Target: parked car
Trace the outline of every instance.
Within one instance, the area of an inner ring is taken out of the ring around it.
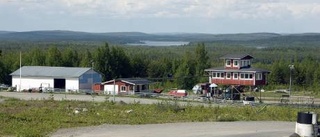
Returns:
[[[6,90],[10,87],[8,85],[4,84],[0,84],[0,90]]]
[[[177,97],[184,97],[188,95],[186,91],[187,90],[178,89],[174,89],[176,90],[172,90],[168,93],[170,96]]]

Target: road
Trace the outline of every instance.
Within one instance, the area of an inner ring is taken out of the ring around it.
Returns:
[[[108,100],[109,101],[113,101],[118,102],[122,101],[126,103],[136,103],[138,102],[142,104],[153,104],[158,103],[163,101],[164,100],[151,99],[143,98],[123,97],[103,96],[95,96],[79,94],[58,94],[40,93],[36,93],[16,92],[0,92],[0,96],[8,97],[17,98],[24,100],[35,100],[48,99],[52,98],[55,100],[69,100],[86,101],[90,101],[103,102]],[[205,103],[197,102],[179,102],[180,105],[201,105],[208,106],[209,104]],[[213,104],[211,104],[211,105],[215,105]]]
[[[288,137],[294,133],[295,122],[274,122],[270,121],[264,122],[254,121],[256,122],[204,122],[182,123],[155,124],[139,125],[103,125],[97,126],[85,127],[66,129],[61,129],[54,133],[49,136],[56,137],[86,137],[90,136],[95,137],[153,137]]]
[[[128,137],[126,136],[135,137],[235,137],[233,136],[242,137],[287,137],[294,133],[295,122],[280,122],[266,121],[243,122],[204,122],[182,123],[157,124],[137,125],[105,125],[85,127],[74,128],[68,129],[61,129],[56,132],[51,134],[50,136],[57,137],[85,137],[89,136],[98,137]],[[111,101],[114,98],[106,98],[106,96],[75,95],[71,94],[53,94],[53,97],[51,94],[39,93],[29,93],[7,92],[0,92],[0,96],[17,98],[25,100],[33,100],[48,99],[52,97],[56,100],[70,100],[89,101],[93,101],[102,102],[107,100]],[[127,103],[139,102],[143,104],[151,104],[160,102],[160,100],[148,99],[141,98],[119,97],[114,97],[115,101],[123,101]],[[194,102],[193,105],[209,105],[207,104]],[[188,102],[180,102],[186,104]]]

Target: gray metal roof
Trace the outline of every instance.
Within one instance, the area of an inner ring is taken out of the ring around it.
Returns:
[[[134,85],[144,85],[152,83],[153,82],[146,79],[120,79],[121,81],[133,84]]]
[[[23,66],[19,69],[10,74],[10,75],[15,76],[19,76],[20,74],[20,70],[21,68],[21,76],[26,77],[46,77],[65,78],[75,78],[79,77],[92,68],[88,68],[70,67],[58,67],[40,66]]]
[[[117,81],[121,81],[125,83],[127,83],[133,85],[145,85],[153,83],[153,82],[146,79],[140,78],[122,78],[115,80]],[[110,80],[110,81],[103,82],[102,84],[106,84],[111,83],[113,84],[114,80]]]
[[[222,72],[265,72],[270,73],[270,71],[263,69],[255,68],[249,67],[251,68],[242,68],[238,70],[239,69],[226,69],[223,67],[216,67],[218,68],[213,68],[205,69],[205,71],[209,71]]]
[[[223,56],[222,55],[221,59],[244,59],[244,58],[248,59],[252,59],[253,57],[247,54],[228,54]]]

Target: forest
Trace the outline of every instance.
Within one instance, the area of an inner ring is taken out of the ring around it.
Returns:
[[[294,69],[292,70],[293,90],[300,91],[311,91],[317,94],[320,87],[320,62],[320,43],[317,39],[309,40],[305,38],[291,40],[288,38],[285,39],[268,40],[262,39],[258,40],[236,41],[221,40],[215,41],[205,41],[201,42],[195,41],[187,45],[177,46],[130,46],[117,43],[113,43],[97,41],[72,41],[54,42],[32,41],[0,41],[0,83],[11,84],[10,73],[18,69],[20,64],[19,57],[21,52],[23,66],[54,66],[77,67],[91,67],[102,74],[104,80],[108,80],[118,78],[146,78],[153,81],[162,83],[160,86],[190,89],[197,83],[208,81],[208,77],[203,70],[207,68],[223,66],[223,60],[218,59],[225,54],[248,54],[254,57],[252,67],[262,68],[272,71],[268,76],[268,85],[263,88],[270,90],[281,88],[288,88],[289,83],[290,71],[289,65],[294,65]]]

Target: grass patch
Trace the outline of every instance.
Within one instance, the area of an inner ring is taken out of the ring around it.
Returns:
[[[6,101],[0,104],[0,135],[27,136],[45,136],[61,128],[66,128],[84,126],[106,124],[139,124],[162,123],[185,122],[219,121],[249,121],[260,120],[285,121],[295,121],[297,112],[300,111],[308,111],[306,110],[286,107],[268,106],[254,106],[220,107],[188,106],[182,106],[177,102],[171,103],[164,101],[161,103],[149,105],[144,105],[137,103],[131,104],[121,103],[105,102],[99,103],[76,101],[33,100],[29,101],[13,99],[7,99]],[[318,113],[319,113],[319,110],[311,110]]]

